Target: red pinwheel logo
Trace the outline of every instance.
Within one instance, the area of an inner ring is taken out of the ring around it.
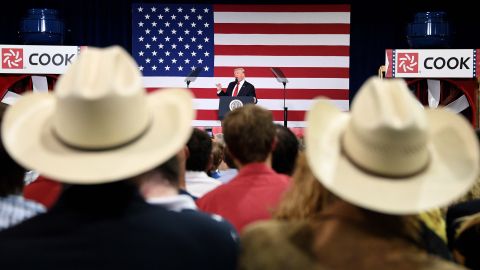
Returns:
[[[418,53],[398,53],[398,58],[397,56],[398,61],[397,70],[398,73],[418,73]]]
[[[2,48],[2,68],[5,69],[19,69],[23,68],[23,49],[19,48]]]

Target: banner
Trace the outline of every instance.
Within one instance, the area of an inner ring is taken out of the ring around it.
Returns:
[[[386,77],[415,78],[474,78],[478,76],[477,72],[478,62],[476,49],[390,49],[386,51]]]
[[[80,46],[54,46],[32,45],[0,45],[1,61],[0,73],[5,74],[63,74],[66,69],[79,54],[80,50]]]

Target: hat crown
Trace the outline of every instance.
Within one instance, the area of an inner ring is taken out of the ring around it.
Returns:
[[[57,136],[64,142],[77,148],[98,149],[114,147],[125,143],[136,138],[148,127],[149,115],[145,90],[142,86],[141,76],[135,63],[129,55],[121,47],[116,46],[105,49],[87,48],[59,80],[55,87],[56,105],[56,112],[53,119],[53,129]]]
[[[426,167],[429,158],[427,146],[428,138],[428,122],[423,108],[411,93],[403,80],[382,80],[374,78],[367,81],[362,87],[352,105],[351,120],[345,132],[343,140],[343,148],[350,159],[361,168],[377,174],[396,177],[409,176]]]

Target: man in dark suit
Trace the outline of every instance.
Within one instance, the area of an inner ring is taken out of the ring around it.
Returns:
[[[216,84],[217,88],[217,96],[253,96],[256,104],[257,102],[255,88],[253,85],[245,80],[245,72],[244,68],[235,68],[234,73],[235,81],[229,83],[226,92],[224,92],[220,83]]]

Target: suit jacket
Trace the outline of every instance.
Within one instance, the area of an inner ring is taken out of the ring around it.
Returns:
[[[232,235],[231,227],[215,220],[206,215],[196,211],[186,211],[178,212],[170,211],[162,207],[148,204],[140,196],[136,188],[128,183],[119,182],[110,184],[90,186],[73,186],[65,191],[51,211],[31,219],[17,226],[0,232],[0,258],[2,269],[182,269],[235,269],[236,262],[237,244]]]
[[[256,102],[256,96],[255,87],[250,83],[246,81],[245,81],[242,86],[237,95],[238,96],[251,96],[255,97],[255,104]],[[218,93],[217,95],[220,96],[232,96],[233,91],[236,85],[237,84],[233,81],[234,82],[230,82],[227,88],[227,90],[225,93],[223,90]]]

